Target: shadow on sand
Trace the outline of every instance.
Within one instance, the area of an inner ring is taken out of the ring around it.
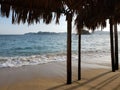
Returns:
[[[87,84],[89,84],[97,79],[101,78],[113,72],[109,71],[98,75],[93,78],[90,79],[83,82],[77,81],[73,81],[73,84],[69,85],[65,84],[60,85],[47,89],[48,90],[57,90],[57,89],[61,90],[59,89],[64,90],[72,90],[77,89]],[[103,80],[99,83],[98,83],[94,86],[89,86],[89,89],[86,90],[102,90],[102,88],[103,88],[111,82],[112,82],[118,78],[120,77],[120,73],[117,73],[116,75],[116,73],[110,77],[104,80]],[[120,89],[120,84],[113,89],[113,90],[117,90]]]

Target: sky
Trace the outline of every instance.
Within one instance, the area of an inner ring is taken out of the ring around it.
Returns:
[[[1,17],[0,15],[0,34],[22,34],[32,32],[36,32],[40,31],[47,32],[67,32],[67,24],[64,16],[62,16],[62,18],[60,20],[60,24],[55,24],[55,22],[54,20],[51,24],[47,25],[41,22],[38,24],[34,24],[30,25],[26,24],[22,24],[22,23],[18,25],[19,24],[12,24],[11,20],[13,20],[11,18]],[[107,29],[106,27],[103,31],[108,31],[109,29],[109,25],[107,25]],[[76,32],[74,25],[73,26],[73,32]],[[100,30],[99,28],[98,30]]]
[[[33,24],[29,25],[26,23],[27,24],[22,24],[22,23],[18,25],[19,24],[12,24],[11,20],[13,20],[11,18],[1,17],[0,15],[0,34],[22,34],[30,32],[36,32],[40,31],[47,32],[66,32],[67,30],[67,24],[65,20],[65,19],[64,15],[60,20],[60,24],[55,24],[55,21],[54,21],[50,24],[47,25],[41,22],[37,24]]]

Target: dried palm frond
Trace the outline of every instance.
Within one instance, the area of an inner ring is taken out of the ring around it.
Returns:
[[[68,12],[69,14],[69,11],[72,11],[73,14],[76,14],[75,24],[78,30],[80,30],[84,27],[86,27],[90,29],[94,29],[99,27],[103,27],[102,28],[106,26],[106,20],[112,17],[114,17],[114,23],[120,23],[120,0],[23,0],[0,0],[0,12],[2,16],[10,17],[9,16],[10,10],[12,13],[12,22],[15,23],[21,23],[19,22],[26,23],[26,22],[29,24],[35,23],[39,23],[42,19],[44,23],[48,24],[54,19],[56,19],[56,23],[59,23],[59,20],[62,13],[66,13],[65,14],[66,16]]]

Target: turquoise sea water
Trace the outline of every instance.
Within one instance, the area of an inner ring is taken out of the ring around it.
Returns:
[[[58,60],[59,62],[60,60],[62,61],[66,60],[66,51],[67,43],[66,45],[67,40],[67,36],[64,32],[64,34],[57,34],[53,33],[55,34],[49,34],[29,35],[0,35],[0,67],[10,67],[26,65],[31,65],[35,64],[46,63],[52,61]],[[95,52],[100,53],[109,53],[110,51],[110,45],[109,32],[96,32],[90,35],[82,35],[82,52],[85,53]],[[72,46],[73,54],[76,55],[78,51],[77,52],[78,44],[78,36],[74,34],[72,37]]]
[[[41,35],[4,35],[0,36],[0,56],[6,57],[7,56],[23,56],[38,55],[42,54],[51,53],[65,51],[66,49],[66,38],[65,36],[67,35],[63,34],[43,34],[45,35],[39,34]]]

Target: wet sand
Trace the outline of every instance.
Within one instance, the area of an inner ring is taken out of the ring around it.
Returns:
[[[40,65],[26,66],[10,68],[1,68],[0,71],[0,90],[120,90],[120,70],[119,70],[115,72],[111,72],[111,70],[110,66],[105,66],[94,64],[82,63],[82,78],[79,82],[77,79],[77,61],[73,61],[72,64],[73,68],[72,69],[72,81],[73,81],[71,85],[67,85],[66,82],[66,62],[54,62]]]

